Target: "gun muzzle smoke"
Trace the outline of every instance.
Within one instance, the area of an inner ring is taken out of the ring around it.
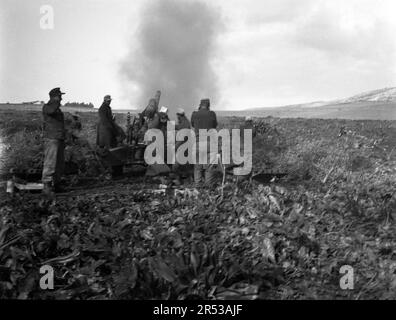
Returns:
[[[160,1],[148,1],[141,13],[138,31],[133,37],[128,55],[123,62],[121,71],[127,81],[131,81],[131,88],[138,88],[129,96],[136,97],[136,101],[130,101],[135,105],[143,106],[147,104],[147,98],[152,95],[153,90],[160,88],[163,93],[162,100],[164,105],[169,106],[171,111],[181,107],[190,112],[196,108],[201,98],[208,97],[215,102],[218,94],[217,85],[217,78],[213,69],[211,60],[215,51],[216,39],[221,27],[219,15],[210,5],[200,1],[162,0]],[[160,92],[153,98],[158,109]]]

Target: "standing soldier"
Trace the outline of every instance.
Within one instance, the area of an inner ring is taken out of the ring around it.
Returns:
[[[191,125],[185,114],[185,113],[184,109],[180,108],[179,108],[176,113],[177,117],[177,122],[175,126],[175,128],[176,132],[183,129],[191,129]],[[175,148],[176,152],[181,145],[187,141],[187,137],[185,137],[184,141],[176,141]]]
[[[168,108],[164,106],[162,106],[158,112],[159,118],[159,129],[163,132],[164,136],[164,137],[166,140],[167,126],[169,119],[168,112]]]
[[[157,163],[152,164],[148,166],[146,173],[146,177],[151,177],[155,179],[158,178],[162,184],[166,184],[166,179],[162,176],[169,173],[170,169],[167,163],[167,124],[169,120],[168,113],[168,107],[162,106],[157,112],[156,110],[154,114],[148,121],[148,129],[156,129],[161,130],[164,138],[164,144],[163,149],[164,153],[163,164]]]
[[[110,105],[112,100],[110,95],[106,95],[102,104],[98,111],[99,119],[97,130],[97,145],[100,147],[105,147],[109,149],[117,146],[117,131],[115,123]]]
[[[176,114],[177,118],[177,122],[175,126],[175,129],[176,133],[180,130],[187,129],[191,129],[191,125],[185,114],[185,113],[184,109],[180,108],[178,108]],[[181,177],[183,173],[183,171],[187,171],[188,167],[188,165],[182,165],[178,163],[177,159],[175,159],[175,163],[172,167],[173,175],[174,173],[175,177],[174,183],[178,185],[182,184],[181,183]],[[185,141],[176,141],[175,145],[175,149],[176,155],[178,149],[182,144],[186,142],[188,138],[186,136],[184,140]],[[185,152],[185,156],[187,156],[187,152]]]
[[[252,135],[253,139],[257,134],[257,131],[253,122],[253,118],[250,116],[246,116],[245,118],[244,125],[243,123],[240,127],[241,137],[242,140],[244,138],[244,134],[243,133],[245,129],[251,129],[252,131]]]
[[[197,163],[194,167],[194,180],[196,184],[200,184],[204,174],[204,180],[206,185],[208,186],[212,185],[215,179],[214,165],[213,161],[217,159],[213,159],[214,155],[211,155],[209,151],[209,144],[203,143],[199,143],[199,130],[202,129],[210,130],[211,129],[216,129],[218,124],[217,119],[215,112],[210,110],[210,99],[203,99],[200,103],[199,110],[193,112],[191,119],[191,125],[195,130],[197,142],[197,148],[198,156]],[[207,164],[198,164],[200,158],[199,154],[206,157],[207,161]]]
[[[44,193],[49,194],[53,192],[61,192],[60,180],[63,173],[64,167],[65,130],[64,119],[64,115],[60,108],[62,99],[63,91],[62,93],[59,87],[52,89],[49,93],[50,101],[42,107],[43,119],[44,156],[44,162],[43,166],[42,179],[44,186]]]
[[[252,130],[252,138],[255,138],[257,134],[257,130],[255,124],[254,124],[252,116],[246,116],[242,125],[239,127],[240,131],[240,148],[239,152],[244,153],[245,147],[245,130]],[[238,175],[237,178],[236,178],[238,182],[249,181],[251,175],[249,174],[245,174],[247,175]]]
[[[112,99],[110,95],[106,95],[102,104],[98,111],[99,119],[97,130],[97,143],[98,147],[103,148],[111,149],[117,147],[117,136],[119,135],[118,128],[113,117],[112,110],[110,106]],[[113,179],[122,175],[122,165],[112,166],[112,173]]]

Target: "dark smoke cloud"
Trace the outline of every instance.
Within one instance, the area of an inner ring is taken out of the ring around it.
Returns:
[[[134,96],[130,97],[131,102],[138,103],[139,108],[144,108],[157,89],[162,91],[160,105],[168,106],[172,114],[177,107],[182,107],[189,113],[198,106],[200,99],[208,97],[215,104],[218,94],[216,76],[211,66],[211,62],[215,49],[216,38],[221,28],[220,16],[217,11],[205,3],[180,0],[162,0],[160,1],[150,1],[143,9],[140,16],[140,24],[138,30],[137,37],[133,38],[128,56],[122,64],[122,74],[127,78],[129,88],[135,88]]]

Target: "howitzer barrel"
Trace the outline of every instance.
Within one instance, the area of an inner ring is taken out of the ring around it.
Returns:
[[[158,90],[153,98],[150,99],[148,104],[141,114],[144,116],[149,116],[150,113],[155,113],[158,109],[160,99],[161,95],[161,91]]]
[[[161,91],[159,90],[158,90],[155,95],[154,98],[156,102],[156,106],[158,110],[159,104],[159,103],[161,95]]]
[[[129,125],[128,124],[128,129],[129,135],[128,133],[127,144],[131,144],[135,139],[138,143],[139,137],[144,129],[145,123],[145,117],[151,118],[158,110],[159,103],[161,95],[161,91],[157,90],[153,98],[150,99],[148,104],[146,107],[139,116],[138,118],[135,117],[131,126]]]

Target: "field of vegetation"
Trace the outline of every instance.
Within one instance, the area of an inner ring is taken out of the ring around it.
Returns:
[[[156,186],[142,181],[141,177],[129,176],[116,182],[107,179],[106,173],[91,152],[95,139],[95,115],[80,112],[83,128],[78,140],[71,139],[68,146],[67,159],[76,165],[77,174],[67,176],[67,183],[76,189],[70,193],[50,200],[38,194],[18,193],[11,196],[0,190],[0,298],[37,299],[349,299],[396,299],[396,121],[369,121],[265,118],[254,120],[262,132],[253,141],[253,163],[255,172],[284,172],[289,174],[284,179],[265,185],[250,180],[238,181],[229,176],[224,187],[196,190],[189,185],[176,194],[154,193]],[[42,157],[40,113],[34,112],[4,112],[0,113],[0,127],[6,148],[2,165],[4,178],[12,166],[40,168]],[[46,264],[53,266],[55,273],[55,289],[51,291],[39,290],[40,267]],[[346,264],[354,268],[354,290],[340,289],[340,268]],[[238,126],[240,118],[221,118],[222,127]],[[120,125],[125,123],[124,115],[119,115]]]

